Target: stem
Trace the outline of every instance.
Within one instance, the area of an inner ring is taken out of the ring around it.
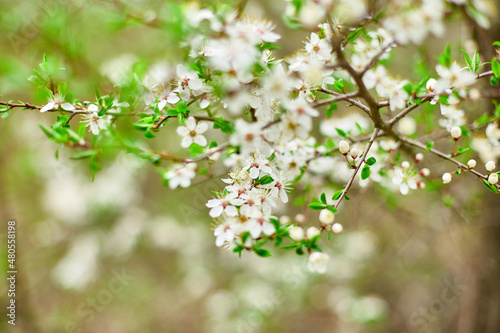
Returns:
[[[373,133],[361,158],[359,163],[349,181],[343,191],[341,195],[334,208],[337,209],[351,186],[357,174],[361,167],[364,163],[367,155],[373,143],[378,135],[378,133],[380,129],[379,128],[375,128]]]

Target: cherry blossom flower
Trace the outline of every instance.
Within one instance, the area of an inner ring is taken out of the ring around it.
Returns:
[[[188,148],[194,143],[195,143],[201,146],[207,146],[207,140],[202,134],[206,132],[209,126],[205,123],[197,123],[194,117],[189,117],[185,122],[185,126],[179,126],[177,129],[177,133],[183,138],[180,145],[184,148]]]
[[[67,111],[71,111],[75,110],[75,108],[71,103],[65,102],[64,103],[65,97],[60,94],[56,94],[53,96],[49,97],[49,101],[46,105],[41,108],[40,112],[45,112],[61,108],[62,109]]]
[[[95,135],[98,135],[100,132],[100,130],[104,130],[108,128],[109,124],[109,118],[104,116],[99,116],[98,113],[99,109],[97,105],[93,104],[89,104],[87,107],[87,113],[82,115],[83,120],[81,121],[87,123],[87,127],[90,127],[90,131]]]
[[[310,254],[308,258],[307,267],[311,272],[315,272],[323,274],[325,273],[328,267],[328,263],[330,258],[327,254],[320,252],[314,252]]]
[[[174,189],[179,186],[183,188],[187,188],[191,185],[191,181],[196,175],[194,168],[197,166],[194,164],[189,164],[186,166],[179,164],[172,166],[171,170],[165,173],[165,178],[169,180],[168,184],[170,189]]]

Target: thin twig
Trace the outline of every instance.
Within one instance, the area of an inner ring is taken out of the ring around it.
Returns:
[[[361,167],[365,162],[366,157],[373,143],[378,135],[378,133],[380,129],[379,128],[375,128],[373,133],[361,158],[359,163],[350,179],[343,191],[335,206],[335,209],[337,209],[351,186],[357,174]]]

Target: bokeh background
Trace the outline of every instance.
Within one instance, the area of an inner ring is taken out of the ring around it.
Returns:
[[[155,166],[128,153],[111,154],[92,183],[87,163],[68,159],[75,151],[62,146],[57,160],[54,153],[59,145],[47,139],[37,125],[54,123],[56,115],[16,109],[5,119],[0,119],[0,242],[1,280],[5,282],[7,220],[17,221],[17,319],[15,328],[6,324],[7,283],[0,283],[0,331],[35,333],[76,332],[109,333],[152,332],[500,332],[500,200],[472,177],[463,175],[449,185],[434,191],[414,191],[405,197],[376,187],[354,188],[336,218],[344,225],[344,233],[321,244],[332,258],[326,275],[312,274],[305,269],[306,258],[274,249],[272,258],[262,258],[246,253],[240,258],[215,247],[205,202],[224,185],[218,178],[198,177],[191,188],[172,191],[164,186]],[[27,79],[40,62],[44,53],[60,62],[72,91],[83,100],[95,100],[93,82],[104,91],[113,89],[114,76],[127,64],[139,71],[154,64],[182,62],[187,51],[178,47],[180,39],[174,3],[159,1],[8,0],[0,2],[0,100],[20,100],[43,104],[46,100]],[[498,23],[489,31],[477,31],[459,16],[451,18],[444,39],[428,38],[424,48],[408,47],[394,51],[391,70],[409,79],[417,77],[409,64],[425,53],[431,69],[446,42],[466,48],[482,47],[484,59],[491,56],[480,38],[498,39]],[[284,1],[249,1],[245,10],[248,15],[267,17],[276,22],[283,37],[276,55],[283,57],[301,48],[308,33],[289,30],[281,23]],[[166,126],[151,145],[181,154],[173,126]],[[296,199],[297,206],[282,207],[281,214],[307,213],[306,225],[317,223],[316,213],[307,210]],[[439,175],[451,166],[428,155],[424,163]],[[472,115],[480,115],[491,106],[485,101],[464,106]],[[330,197],[340,184],[326,188]],[[131,133],[136,140],[147,140]]]

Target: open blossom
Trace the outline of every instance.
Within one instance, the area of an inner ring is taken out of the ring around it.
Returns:
[[[439,93],[445,92],[444,91],[449,88],[453,88],[458,91],[458,92],[461,97],[465,97],[467,87],[475,82],[477,76],[466,67],[460,67],[455,61],[450,67],[446,67],[441,65],[436,65],[436,70],[441,79],[437,80],[435,91]]]
[[[168,184],[170,189],[174,189],[179,186],[183,188],[187,188],[191,185],[191,181],[196,175],[194,168],[197,166],[194,164],[189,164],[186,166],[179,164],[172,166],[172,170],[165,173],[165,178],[169,180]]]
[[[177,133],[183,138],[180,145],[184,148],[188,148],[190,146],[195,143],[201,146],[207,146],[207,140],[202,134],[207,131],[208,127],[207,123],[197,123],[194,117],[190,117],[185,121],[185,126],[181,126],[177,128]]]
[[[230,141],[231,145],[241,145],[243,155],[249,155],[254,151],[258,150],[266,157],[272,154],[271,148],[268,142],[264,139],[264,135],[262,132],[262,127],[265,125],[258,123],[249,123],[241,119],[236,119],[235,125],[236,133],[231,136]]]
[[[331,52],[332,48],[327,38],[321,39],[316,33],[312,33],[309,40],[305,45],[305,51],[309,56],[310,54],[313,58],[317,58],[321,60],[326,60],[331,58]]]
[[[234,240],[235,234],[233,230],[232,229],[232,224],[229,223],[229,220],[227,220],[217,226],[214,231],[214,235],[216,238],[216,246],[219,247],[232,242]]]
[[[43,107],[41,108],[40,112],[45,112],[56,109],[61,108],[67,111],[71,111],[75,110],[75,108],[71,103],[65,102],[64,101],[64,96],[60,95],[61,94],[57,94],[54,96],[49,98],[49,102]]]
[[[108,128],[109,124],[109,118],[103,116],[99,116],[98,113],[99,109],[97,105],[93,104],[89,104],[87,108],[87,113],[83,115],[82,114],[83,122],[87,122],[87,126],[91,129],[89,130],[95,135],[99,134],[100,130],[104,130]]]
[[[209,214],[212,218],[216,218],[220,216],[224,213],[231,217],[237,216],[238,214],[237,206],[240,206],[245,203],[245,201],[237,198],[238,194],[233,192],[228,194],[224,198],[218,199],[211,199],[207,202],[206,206],[211,209]]]
[[[272,174],[272,170],[269,166],[269,161],[257,150],[251,155],[250,159],[246,161],[246,166],[242,169],[245,170],[250,170],[250,176],[253,180],[254,179],[258,178],[260,173],[262,172],[268,174]]]
[[[176,73],[177,77],[176,84],[177,82],[177,88],[175,88],[179,91],[180,97],[184,100],[188,100],[193,92],[194,96],[201,94],[203,86],[203,82],[198,76],[197,72],[188,70],[182,65],[178,65]]]
[[[328,267],[328,263],[330,258],[329,255],[321,252],[314,252],[309,255],[309,256],[307,264],[307,268],[312,272],[322,273],[321,274],[325,273]]]

